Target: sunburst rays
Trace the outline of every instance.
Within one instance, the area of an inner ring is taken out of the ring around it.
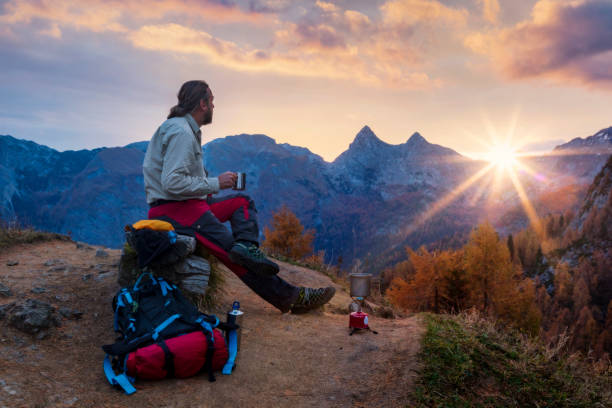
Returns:
[[[405,235],[407,236],[414,232],[428,220],[451,203],[476,182],[489,172],[494,165],[492,164],[488,164],[462,183],[459,186],[442,198],[434,203],[429,209],[414,220],[404,231]]]
[[[520,152],[521,147],[533,139],[533,134],[525,134],[519,141],[515,134],[518,118],[518,113],[512,117],[511,125],[505,135],[500,135],[489,120],[485,120],[484,124],[490,140],[475,137],[487,151],[477,156],[488,162],[449,193],[429,206],[427,210],[419,216],[403,231],[406,236],[410,235],[472,187],[476,187],[469,201],[470,205],[475,205],[483,196],[487,195],[487,207],[493,204],[494,197],[501,193],[506,186],[512,186],[531,225],[538,235],[542,236],[544,232],[535,207],[529,198],[518,172],[523,173],[538,183],[547,181],[546,176],[535,170],[522,159],[544,155],[540,154]],[[552,155],[559,155],[568,153],[555,151]]]

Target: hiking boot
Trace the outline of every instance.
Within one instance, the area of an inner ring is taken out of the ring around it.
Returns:
[[[266,258],[266,257],[256,244],[247,244],[240,242],[236,242],[232,247],[228,254],[231,261],[243,267],[260,275],[269,276],[277,274],[279,270],[278,265]]]
[[[335,293],[335,288],[330,286],[330,287],[314,289],[315,288],[302,287],[300,288],[298,300],[293,305],[290,311],[294,314],[298,314],[305,313],[311,310],[322,306],[331,300]]]

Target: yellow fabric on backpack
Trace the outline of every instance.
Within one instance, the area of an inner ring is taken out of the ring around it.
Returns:
[[[157,220],[140,220],[132,225],[133,228],[137,230],[145,228],[158,231],[173,231],[174,227],[169,223],[165,221]]]

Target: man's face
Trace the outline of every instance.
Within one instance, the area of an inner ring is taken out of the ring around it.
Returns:
[[[212,121],[214,106],[214,105],[213,101],[214,97],[209,89],[208,101],[204,102],[202,107],[204,114],[203,125],[210,124]]]

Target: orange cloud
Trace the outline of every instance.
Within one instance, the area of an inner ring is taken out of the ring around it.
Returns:
[[[242,10],[230,0],[86,0],[77,3],[69,0],[9,0],[4,6],[0,21],[9,27],[5,36],[12,32],[10,28],[22,25],[36,26],[36,33],[60,39],[68,28],[98,32],[119,32],[135,47],[158,52],[200,55],[212,63],[242,71],[258,71],[291,75],[353,80],[375,85],[418,89],[440,87],[441,81],[430,77],[425,71],[425,54],[435,52],[432,39],[444,30],[431,29],[432,23],[453,27],[464,24],[467,12],[446,7],[436,0],[420,0],[388,1],[381,6],[381,18],[372,18],[356,10],[344,9],[331,1],[317,0],[299,21],[281,21],[282,16],[278,10],[287,10],[287,2],[283,0],[253,1],[249,3],[249,11]],[[241,42],[229,41],[197,28],[199,18],[220,24],[230,22],[266,23],[276,28],[268,33],[274,40],[264,49],[253,46],[250,37]],[[414,29],[403,30],[407,24],[419,22],[417,35]]]
[[[429,24],[436,23],[451,24],[461,26],[465,25],[467,21],[468,13],[464,8],[460,10],[448,7],[435,0],[391,0],[383,4],[380,8],[383,15],[383,20],[385,24],[389,24],[395,27],[407,27],[419,23],[424,23]]]
[[[331,12],[335,12],[339,10],[339,7],[335,5],[332,3],[319,0],[317,0],[315,4],[318,7],[325,11]]]
[[[369,16],[355,10],[343,10],[336,6],[319,1],[315,4],[321,13],[311,14],[296,23],[287,23],[275,33],[275,44],[278,49],[285,50],[284,55],[291,55],[299,60],[314,59],[323,64],[329,64],[339,70],[352,73],[354,78],[391,87],[417,88],[422,89],[439,87],[443,84],[441,80],[431,78],[424,70],[425,54],[436,47],[427,47],[426,51],[422,45],[427,42],[431,45],[438,33],[426,26],[439,23],[447,24],[450,18],[456,21],[466,15],[465,11],[456,12],[434,1],[422,1],[414,2],[426,8],[430,6],[438,20],[420,26],[418,35],[411,30],[398,30],[397,24],[405,24],[399,21],[391,25],[388,19],[371,20]],[[381,6],[390,12],[392,8],[398,6],[399,2],[388,2]],[[425,10],[421,10],[419,19],[430,15]]]
[[[221,23],[240,22],[259,23],[270,21],[270,17],[254,12],[245,12],[238,7],[221,1],[209,0],[156,0],[152,1],[138,0],[91,0],[75,2],[68,0],[40,0],[36,1],[16,0],[11,0],[4,5],[4,13],[0,15],[0,22],[7,24],[30,23],[36,19],[48,20],[60,26],[72,27],[97,32],[111,31],[120,32],[128,32],[127,21],[136,21],[159,20],[169,16],[179,16],[195,17],[212,22]]]
[[[440,85],[425,73],[419,72],[407,72],[399,66],[394,68],[385,65],[371,66],[352,47],[331,53],[322,52],[315,43],[308,45],[310,52],[304,53],[302,48],[284,51],[269,51],[240,46],[234,42],[217,39],[208,33],[176,24],[148,25],[129,35],[128,37],[135,47],[156,51],[199,55],[205,57],[212,63],[240,71],[274,72],[278,74],[311,77],[322,77],[353,80],[376,85],[391,85],[412,88],[427,88]]]
[[[113,7],[109,7],[101,2],[93,2],[87,5],[83,4],[79,7],[74,5],[73,2],[63,0],[41,0],[36,2],[28,1],[12,0],[5,4],[4,9],[5,13],[0,16],[0,22],[7,24],[30,23],[35,19],[48,20],[56,24],[73,27],[79,29],[87,29],[94,32],[111,31],[127,31],[124,27],[117,22],[121,14],[120,10]]]
[[[597,85],[612,86],[612,3],[606,0],[564,1],[540,0],[533,8],[530,20],[524,21],[510,28],[485,32],[472,33],[466,37],[464,43],[469,49],[488,56],[507,78],[517,79],[541,77],[564,83],[571,82],[590,86]]]
[[[479,0],[482,4],[483,10],[483,18],[491,23],[497,23],[500,10],[500,6],[498,0]]]

